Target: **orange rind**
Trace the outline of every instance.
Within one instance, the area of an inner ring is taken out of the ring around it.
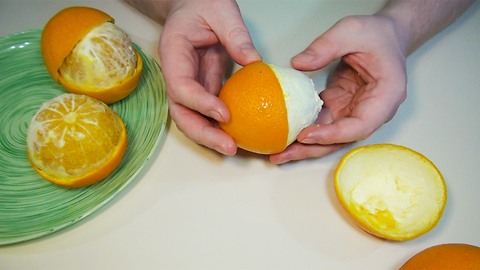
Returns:
[[[460,243],[450,243],[448,244],[443,244],[430,247],[418,253],[408,260],[399,270],[467,270],[480,269],[480,247],[468,244]]]
[[[352,150],[343,157],[337,167],[334,177],[334,183],[336,194],[342,206],[359,227],[373,235],[383,238],[398,241],[403,241],[416,238],[426,233],[435,227],[443,214],[447,199],[447,189],[442,175],[435,165],[423,155],[406,147],[389,144],[379,144],[359,147]]]
[[[245,66],[233,74],[225,83],[219,93],[219,97],[228,107],[230,114],[230,120],[226,123],[219,123],[220,128],[234,139],[238,147],[251,152],[262,154],[273,154],[281,152],[289,145],[295,141],[297,136],[302,129],[314,123],[322,106],[323,102],[315,90],[312,80],[299,71],[290,68],[280,67],[262,62],[256,62]]]
[[[128,96],[136,87],[140,80],[143,67],[142,59],[139,53],[133,45],[128,37],[119,37],[128,40],[132,52],[131,57],[135,57],[135,62],[133,68],[128,68],[129,71],[120,80],[116,80],[111,85],[105,86],[99,86],[90,82],[74,81],[62,75],[61,70],[66,70],[76,75],[90,73],[98,75],[97,81],[107,81],[113,76],[106,74],[102,79],[103,73],[95,70],[97,63],[107,63],[113,61],[124,61],[125,54],[123,49],[116,49],[115,46],[119,46],[119,41],[108,42],[108,37],[103,36],[101,37],[109,46],[113,46],[102,59],[91,60],[101,54],[95,52],[90,58],[84,55],[77,56],[77,45],[85,39],[88,35],[93,30],[107,23],[113,25],[115,20],[109,15],[102,11],[88,7],[70,7],[60,11],[48,21],[43,30],[41,38],[41,50],[43,59],[47,70],[54,80],[65,88],[68,92],[87,95],[98,99],[108,104],[114,103]],[[126,35],[122,30],[115,26],[115,31],[111,37],[116,38],[120,35]],[[115,55],[111,55],[114,51],[121,52],[121,56]],[[82,66],[85,70],[74,70],[78,66]],[[74,59],[67,63],[66,61],[69,57]],[[75,65],[70,69],[71,61]],[[106,50],[103,47],[97,50]]]

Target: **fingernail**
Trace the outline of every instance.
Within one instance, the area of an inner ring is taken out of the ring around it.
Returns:
[[[255,60],[261,60],[261,57],[257,50],[256,50],[252,44],[245,44],[241,49],[242,54],[248,58]]]
[[[214,111],[210,111],[206,114],[208,114],[208,116],[220,122],[225,122],[225,121],[218,112]]]
[[[224,155],[228,155],[227,154],[224,150],[219,147],[214,147],[214,150]]]
[[[319,142],[318,140],[308,137],[305,138],[299,142],[306,144],[318,144]]]
[[[305,51],[295,56],[294,59],[295,61],[304,62],[310,62],[314,59],[315,55],[313,51],[309,50],[305,50]]]
[[[290,159],[284,159],[286,160],[282,160],[276,163],[276,165],[279,165],[284,164],[290,161]]]

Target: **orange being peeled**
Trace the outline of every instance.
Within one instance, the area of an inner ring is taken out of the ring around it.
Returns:
[[[467,270],[480,269],[480,247],[467,244],[457,243],[452,243],[450,244],[444,244],[431,247],[419,252],[406,262],[399,270]]]
[[[256,62],[245,66],[233,74],[225,83],[219,93],[219,97],[227,106],[230,112],[230,121],[226,123],[220,123],[220,128],[232,137],[240,148],[260,154],[272,154],[281,152],[289,145],[296,140],[297,136],[302,129],[314,123],[322,106],[323,102],[315,90],[312,80],[302,73],[291,68],[274,66],[261,62]]]
[[[97,9],[86,7],[70,7],[61,11],[51,18],[44,28],[41,37],[41,51],[45,65],[52,78],[65,88],[68,92],[87,95],[98,99],[108,104],[121,100],[130,94],[136,87],[140,79],[143,67],[143,63],[140,55],[125,32],[118,27],[114,25],[114,19],[107,14]]]
[[[403,241],[415,238],[433,229],[441,218],[447,199],[447,189],[442,175],[435,165],[423,155],[408,148],[390,144],[378,144],[358,147],[346,154],[339,163],[335,172],[334,179],[335,191],[340,202],[359,227],[372,234],[384,238],[399,241]]]
[[[66,93],[44,103],[32,119],[29,125],[27,133],[27,151],[29,160],[33,167],[42,177],[51,182],[58,185],[72,188],[90,185],[103,180],[117,168],[123,158],[127,145],[127,133],[125,125],[121,119],[114,111],[101,101],[84,95]]]

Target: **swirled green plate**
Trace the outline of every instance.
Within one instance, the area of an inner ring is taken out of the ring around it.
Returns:
[[[106,179],[92,186],[76,189],[67,189],[54,185],[40,177],[30,165],[26,151],[26,133],[30,120],[43,102],[51,99],[65,92],[50,76],[44,66],[40,50],[40,40],[41,30],[37,29],[11,35],[0,39],[0,215],[0,245],[24,241],[40,237],[59,230],[79,221],[99,209],[122,191],[138,174],[147,162],[158,145],[164,132],[168,115],[168,107],[162,74],[156,62],[137,46],[144,63],[141,80],[133,93],[124,100],[111,105],[126,124],[128,135],[128,145],[126,153],[119,167]]]

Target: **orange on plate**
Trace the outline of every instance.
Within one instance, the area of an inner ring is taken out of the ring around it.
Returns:
[[[240,148],[260,154],[272,154],[281,152],[289,145],[296,140],[298,133],[304,128],[314,123],[323,103],[315,89],[312,80],[299,71],[289,68],[270,65],[263,62],[256,62],[245,66],[233,74],[225,83],[219,93],[219,97],[228,107],[231,116],[229,123],[219,123],[221,129],[231,136]]]
[[[44,103],[32,119],[27,132],[27,147],[28,157],[34,169],[45,179],[60,186],[73,188],[91,185],[104,179],[118,167],[125,153],[127,145],[127,133],[125,125],[119,116],[109,107],[101,101],[84,95],[66,93]]]
[[[435,227],[442,215],[447,199],[447,189],[442,175],[435,165],[423,155],[406,147],[389,144],[379,144],[359,147],[352,150],[343,157],[337,167],[334,177],[335,190],[339,201],[358,226],[368,232],[379,237],[399,241],[403,241],[415,238],[426,233]]]
[[[480,247],[461,243],[452,243],[450,244],[444,244],[431,247],[424,250],[416,254],[403,265],[399,270],[467,270],[480,269]]]
[[[65,88],[68,92],[87,95],[98,99],[108,104],[121,100],[130,94],[136,87],[140,79],[143,63],[140,55],[125,32],[114,25],[114,19],[102,11],[88,7],[70,7],[61,11],[51,18],[44,28],[41,37],[41,51],[45,65],[52,78]]]

